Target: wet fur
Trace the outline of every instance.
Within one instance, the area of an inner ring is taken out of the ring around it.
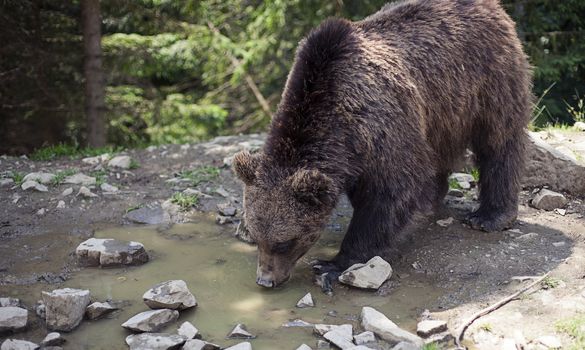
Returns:
[[[340,268],[379,255],[391,257],[401,230],[416,211],[424,211],[443,198],[448,187],[448,176],[468,146],[475,153],[480,171],[480,209],[469,218],[474,227],[489,231],[503,229],[516,219],[520,176],[524,165],[525,128],[528,122],[531,108],[531,69],[516,34],[514,24],[496,0],[411,0],[385,6],[381,11],[357,23],[337,18],[325,21],[301,42],[277,112],[273,120],[264,150],[255,172],[265,186],[277,186],[300,169],[315,169],[327,177],[331,199],[320,204],[323,213],[330,213],[342,193],[347,193],[355,212],[334,263]],[[265,235],[267,240],[284,240],[287,230]],[[255,198],[281,204],[273,198]],[[322,225],[325,220],[315,220],[311,225]]]

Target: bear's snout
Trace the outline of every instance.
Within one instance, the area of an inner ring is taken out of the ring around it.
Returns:
[[[262,287],[271,288],[274,286],[274,282],[272,280],[266,279],[261,276],[259,276],[258,278],[257,276],[256,283]]]

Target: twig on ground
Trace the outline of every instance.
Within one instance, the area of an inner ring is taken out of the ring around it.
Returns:
[[[471,324],[478,319],[498,309],[509,302],[513,300],[522,294],[526,292],[543,281],[549,274],[548,272],[536,280],[521,290],[520,290],[509,296],[504,298],[497,302],[481,310],[475,314],[467,321],[463,323],[456,335],[455,339],[455,343],[458,349],[467,349],[461,345],[464,337],[464,333]]]

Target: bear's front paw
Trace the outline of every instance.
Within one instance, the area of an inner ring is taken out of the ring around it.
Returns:
[[[321,275],[326,273],[335,272],[342,272],[341,268],[339,266],[335,261],[319,260],[314,260],[309,264],[312,266],[313,270],[316,275]]]
[[[493,213],[485,213],[478,211],[473,213],[467,218],[467,222],[469,223],[471,227],[477,230],[488,231],[486,232],[502,231],[511,227],[514,223],[516,219],[517,214],[513,212]]]
[[[316,283],[321,286],[322,292],[328,295],[333,295],[333,286],[337,281],[343,270],[335,261],[315,260],[310,263],[316,276]]]

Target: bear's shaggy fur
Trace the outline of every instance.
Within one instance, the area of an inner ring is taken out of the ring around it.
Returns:
[[[315,241],[342,192],[347,194],[354,209],[354,214],[338,254],[329,266],[329,270],[341,270],[356,262],[363,262],[376,255],[389,258],[400,232],[415,212],[428,209],[447,194],[449,175],[468,146],[475,153],[480,171],[480,207],[469,219],[473,227],[489,231],[502,230],[516,219],[519,181],[524,161],[525,130],[531,110],[531,69],[515,30],[514,24],[496,0],[407,0],[386,6],[375,14],[357,23],[337,18],[325,21],[301,42],[277,112],[273,120],[263,152],[259,154],[240,153],[234,158],[235,169],[245,184],[245,207],[247,228],[259,247],[258,283],[265,286],[275,286],[287,280],[295,263]]]

